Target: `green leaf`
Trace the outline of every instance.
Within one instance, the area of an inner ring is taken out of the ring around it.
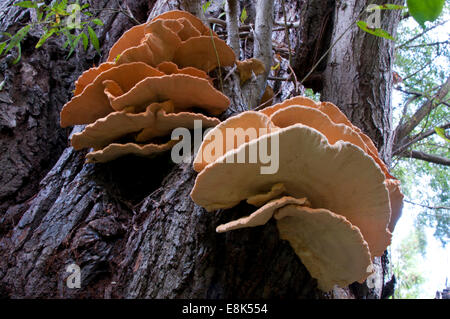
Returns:
[[[205,14],[207,10],[211,4],[211,1],[207,1],[206,3],[202,5],[202,9]]]
[[[80,33],[75,39],[73,43],[73,45],[70,50],[67,57],[68,58],[70,57],[76,48],[76,47],[78,44],[78,43],[82,37],[82,34],[84,34],[84,33]]]
[[[87,36],[84,32],[79,33],[81,34],[83,45],[84,51],[86,51],[88,47],[89,41],[88,37]]]
[[[369,7],[371,8],[366,10],[370,12],[371,12],[375,10],[400,10],[408,8],[406,7],[401,5],[389,4],[383,4],[381,5],[376,5]]]
[[[24,8],[37,8],[37,3],[35,3],[32,1],[23,1],[21,2],[15,3],[14,6],[16,6]]]
[[[121,55],[122,54],[118,54],[115,59],[115,62],[116,64],[119,59]]]
[[[27,26],[21,28],[15,35],[11,37],[10,41],[5,50],[5,54],[14,47],[18,46],[23,39],[27,34],[29,31],[31,27],[31,25],[27,25]]]
[[[16,59],[12,62],[13,64],[14,65],[18,63],[20,61],[21,57],[21,46],[19,42],[16,47],[18,48],[18,55]]]
[[[247,13],[246,8],[244,7],[241,13],[240,18],[241,23],[244,24],[244,23],[248,16]]]
[[[66,42],[67,42],[70,47],[73,47],[73,36],[70,32],[69,33],[67,29],[62,29],[61,32],[66,36],[67,40]],[[64,46],[67,47],[67,45]]]
[[[55,28],[51,28],[53,29],[48,30],[40,39],[36,45],[35,48],[38,48],[42,46],[49,37],[55,33],[56,29]]]
[[[370,28],[365,21],[361,21],[361,20],[357,22],[358,27],[364,31],[370,34],[374,35],[378,37],[387,38],[385,39],[395,40],[388,32],[380,28]]]
[[[44,11],[39,9],[37,10],[36,11],[37,17],[37,21],[41,21],[43,17]]]
[[[5,42],[1,42],[0,45],[0,55],[1,55],[7,43]]]
[[[92,20],[93,23],[100,26],[103,26],[104,24],[100,19],[96,18]]]
[[[449,137],[448,139],[445,133],[445,129],[439,127],[435,127],[434,129],[438,136],[439,136],[448,142],[450,142],[450,141]]]
[[[409,12],[414,19],[425,29],[425,21],[429,21],[432,22],[436,20],[442,12],[445,0],[407,0],[407,4]]]
[[[280,68],[280,63],[278,63],[274,66],[271,66],[271,70],[275,71],[276,70]]]
[[[31,24],[30,24],[26,26],[21,28],[16,34],[17,35],[14,35],[18,37],[18,41],[21,42],[25,36],[26,36],[31,28]]]
[[[57,6],[59,10],[63,10],[66,9],[67,5],[68,0],[67,2],[67,0],[62,0]]]
[[[52,17],[52,16],[57,14],[53,11],[51,11],[45,16],[44,21],[46,22],[50,21],[50,17]]]
[[[99,42],[96,34],[94,30],[89,26],[88,25],[88,30],[89,36],[91,43],[95,49],[99,54],[101,54],[100,51]]]

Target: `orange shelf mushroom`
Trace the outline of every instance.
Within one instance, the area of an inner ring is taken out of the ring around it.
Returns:
[[[76,82],[73,98],[65,104],[61,112],[61,126],[65,127],[73,125],[88,124],[82,132],[74,134],[71,141],[74,149],[91,148],[95,149],[86,156],[88,162],[105,162],[127,154],[135,154],[141,156],[151,156],[169,149],[178,141],[164,141],[164,137],[170,136],[172,130],[178,127],[193,128],[196,120],[201,120],[203,127],[210,127],[221,123],[218,119],[213,117],[225,111],[229,105],[229,99],[214,87],[211,79],[207,73],[219,66],[230,66],[235,64],[235,57],[231,48],[197,18],[191,14],[181,11],[169,11],[144,24],[136,26],[125,32],[110,50],[107,61],[83,73]]]
[[[391,233],[401,212],[403,196],[399,187],[399,182],[390,175],[369,138],[353,125],[337,107],[330,103],[318,103],[303,97],[298,97],[257,112],[251,111],[242,113],[221,123],[208,133],[197,154],[193,169],[199,172],[191,196],[194,202],[210,211],[231,208],[244,200],[260,209],[250,215],[217,227],[218,232],[264,225],[274,216],[281,238],[289,242],[312,276],[317,279],[319,288],[325,291],[331,290],[334,285],[345,286],[357,281],[362,283],[372,272],[371,262],[373,257],[382,255],[391,240]],[[271,152],[278,152],[278,170],[273,174],[261,174],[261,168],[268,164],[261,159],[250,161],[252,150],[259,150],[271,144]],[[234,135],[225,135],[227,129],[242,128],[241,132]],[[250,127],[262,133],[252,134]],[[245,137],[235,138],[243,133]],[[239,158],[247,160],[240,163]]]

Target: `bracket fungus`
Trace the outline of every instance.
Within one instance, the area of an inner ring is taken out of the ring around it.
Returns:
[[[94,148],[86,157],[88,162],[105,162],[127,154],[132,154],[149,157],[172,148],[179,140],[168,140],[173,129],[180,127],[194,129],[194,121],[201,121],[203,127],[215,126],[221,122],[214,117],[224,112],[229,106],[229,99],[213,86],[213,82],[207,73],[219,66],[230,66],[235,64],[234,52],[211,30],[192,14],[182,11],[169,11],[158,16],[151,21],[134,27],[124,33],[111,49],[106,62],[83,73],[76,82],[73,98],[65,104],[61,112],[61,126],[65,127],[74,125],[87,124],[83,131],[72,136],[71,143],[76,150],[84,148]]]
[[[354,126],[337,107],[330,103],[318,103],[303,97],[296,97],[258,112],[252,111],[244,112],[221,123],[209,132],[198,151],[193,168],[199,172],[190,196],[194,202],[209,211],[230,208],[244,200],[260,208],[250,215],[217,227],[216,231],[221,232],[264,225],[274,216],[281,238],[289,242],[312,276],[317,279],[319,288],[325,291],[332,289],[334,285],[345,286],[357,281],[363,283],[372,272],[372,261],[374,257],[381,256],[390,243],[391,235],[401,211],[403,197],[398,182],[389,173],[370,139]],[[266,163],[260,158],[252,160],[251,152],[269,146],[278,154],[278,170],[273,174],[261,174],[261,167]],[[234,129],[240,127],[244,129],[240,132],[246,137],[224,134],[227,128]],[[262,133],[250,135],[246,134],[251,127]],[[236,158],[246,159],[240,162]],[[217,135],[223,138],[212,138]]]

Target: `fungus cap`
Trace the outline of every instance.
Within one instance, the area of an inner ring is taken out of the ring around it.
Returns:
[[[174,63],[169,61],[165,61],[157,65],[157,69],[163,72],[167,75],[174,74],[184,74],[206,79],[212,84],[212,81],[210,77],[203,71],[193,67],[178,68],[178,66]]]
[[[221,67],[234,65],[236,57],[233,51],[226,43],[226,42],[216,37],[206,36],[201,36],[199,37],[191,38],[183,42],[175,53],[173,60],[178,66],[183,67],[191,66],[202,70],[206,72],[209,72],[220,65]]]
[[[360,137],[365,144],[365,148],[367,153],[372,156],[383,171],[387,179],[388,178],[394,178],[389,173],[385,163],[380,159],[379,154],[372,140],[357,127],[351,123],[342,111],[335,105],[329,102],[324,102],[318,103],[306,97],[301,96],[297,96],[261,110],[261,112],[269,116],[270,116],[276,112],[291,106],[307,106],[319,110],[325,114],[336,124],[343,124],[354,130]]]
[[[260,112],[252,111],[248,111],[229,118],[215,127],[206,134],[194,160],[193,167],[195,171],[199,172],[209,164],[213,162],[219,157],[229,151],[236,148],[242,144],[261,136],[271,132],[274,128],[269,118]],[[237,134],[233,136],[233,141],[227,140],[227,129],[229,133],[233,132]]]
[[[315,130],[300,124],[296,124],[243,144],[237,149],[230,151],[202,170],[197,177],[191,196],[194,202],[210,211],[222,208],[231,208],[240,202],[260,193],[278,183],[283,183],[286,188],[286,194],[296,198],[307,197],[313,207],[324,208],[345,217],[354,225],[359,227],[374,256],[380,256],[390,243],[391,233],[386,229],[390,218],[390,207],[388,193],[384,184],[384,176],[377,164],[359,148],[350,143],[340,141],[330,146],[324,135]],[[278,138],[279,170],[274,174],[261,174],[261,167],[265,165],[258,159],[257,163],[236,163],[235,158],[244,155],[248,156],[250,148],[258,149],[263,145],[275,145]]]
[[[328,291],[335,285],[344,287],[356,281],[362,283],[371,273],[371,256],[368,245],[358,228],[354,226],[344,217],[325,209],[314,209],[299,205],[287,205],[276,211],[275,216],[281,239],[287,240],[310,273],[312,277],[317,279],[319,290]]]
[[[84,72],[82,74],[77,80],[75,84],[74,96],[78,95],[83,92],[84,88],[95,80],[97,76],[115,66],[115,64],[110,62],[105,62],[96,67],[91,68]]]
[[[247,217],[243,217],[238,219],[219,226],[215,229],[219,233],[221,233],[239,229],[244,228],[260,226],[266,224],[273,216],[276,211],[280,208],[287,205],[293,204],[305,206],[309,206],[309,203],[306,198],[297,199],[289,196],[286,196],[281,198],[272,200]]]
[[[152,67],[142,62],[134,62],[136,63],[125,64],[108,69],[97,76],[94,81],[85,87],[82,93],[74,97],[68,102],[64,106],[61,112],[61,126],[65,127],[78,124],[88,124],[93,122],[99,118],[101,118],[114,111],[109,102],[108,98],[104,92],[104,81],[113,81],[119,85],[123,92],[127,92],[130,89],[137,83],[145,78],[164,75],[165,74]]]
[[[299,123],[315,129],[322,133],[327,138],[328,142],[332,145],[339,141],[349,142],[359,147],[363,150],[367,152],[367,148],[364,142],[360,137],[359,134],[349,127],[343,124],[336,124],[324,113],[318,109],[302,106],[294,105],[275,111],[270,117],[273,124],[281,128],[284,128]]]
[[[252,59],[247,59],[243,61],[236,61],[236,65],[239,72],[241,85],[242,84],[246,82],[246,81],[252,77],[252,74],[258,75],[262,74],[266,71],[263,63],[261,60],[254,58],[250,58]]]
[[[203,35],[211,36],[210,35],[212,31],[213,36],[217,37],[217,34],[209,28],[203,24],[203,22],[197,17],[188,12],[179,10],[171,10],[173,11],[168,11],[163,13],[151,20],[154,21],[161,19],[165,20],[174,19],[186,19]]]
[[[166,151],[171,149],[179,141],[170,140],[169,142],[162,144],[152,144],[140,145],[133,143],[120,144],[116,143],[109,144],[108,146],[101,150],[91,152],[86,155],[86,159],[88,163],[103,163],[111,161],[122,156],[129,155],[135,155],[143,157],[152,157],[158,154]]]
[[[402,192],[401,193],[400,181],[395,179],[386,179],[385,184],[389,192],[390,201],[391,207],[391,216],[388,228],[392,233],[395,228],[397,222],[401,216],[403,207],[403,200],[404,196]]]
[[[279,197],[286,192],[286,189],[283,183],[276,183],[278,184],[274,184],[271,188],[270,191],[259,194],[252,196],[247,199],[247,203],[258,207],[262,206],[271,200]]]
[[[297,96],[297,97],[292,98],[265,108],[260,111],[262,113],[268,116],[270,116],[277,111],[292,105],[305,106],[313,107],[314,108],[318,108],[319,104],[314,101],[313,100],[306,97],[301,96]]]
[[[201,36],[201,34],[199,30],[193,26],[191,22],[184,18],[180,18],[182,19],[178,19],[183,26],[183,27],[178,33],[178,35],[182,41],[185,41],[190,38],[195,37]]]
[[[172,61],[175,53],[179,48],[181,46],[182,42],[178,35],[169,27],[169,23],[163,20],[157,20],[152,22],[147,26],[149,33],[146,35],[145,42],[151,50],[153,57],[153,61],[154,65],[158,64],[165,61]],[[180,30],[182,28],[182,24],[177,21],[172,21],[179,25]]]
[[[121,110],[128,106],[135,106],[138,111],[153,102],[159,102],[169,100],[173,101],[175,108],[175,112],[193,108],[193,107],[200,108],[213,115],[218,115],[227,109],[229,105],[229,99],[223,94],[212,86],[208,80],[184,74],[173,74],[171,75],[165,75],[157,77],[149,77],[144,79],[138,83],[130,90],[124,94],[117,96],[112,91],[105,90],[106,93],[114,110]]]
[[[167,113],[167,111],[163,109],[156,111],[155,117],[154,124],[143,129],[136,137],[136,142],[144,142],[149,140],[155,137],[162,136],[170,135],[173,130],[179,127],[190,129],[195,129],[195,121],[201,121],[203,127],[210,127],[218,125],[221,121],[216,118],[208,117],[200,113],[187,112],[171,113]]]
[[[144,23],[133,27],[126,31],[115,43],[110,50],[107,60],[107,62],[114,62],[117,56],[129,48],[138,46],[141,42],[145,35],[145,31],[146,23]]]
[[[162,103],[153,103],[146,108],[145,112],[137,113],[129,113],[125,110],[113,112],[104,117],[97,120],[93,123],[86,126],[82,132],[76,133],[72,136],[71,143],[75,150],[79,150],[83,148],[92,147],[96,150],[103,148],[119,138],[133,132],[138,132],[147,127],[154,125],[155,119],[155,114],[159,109],[163,108],[170,111],[173,110],[173,103],[169,101]]]

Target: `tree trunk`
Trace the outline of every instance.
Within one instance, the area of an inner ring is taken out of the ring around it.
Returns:
[[[65,61],[66,52],[57,39],[50,42],[42,49],[32,49],[38,37],[27,37],[27,47],[19,64],[12,67],[2,64],[6,85],[0,93],[1,147],[0,162],[2,166],[0,189],[0,296],[10,297],[115,298],[380,298],[382,289],[370,290],[355,286],[325,294],[316,288],[316,283],[287,242],[280,240],[274,221],[262,227],[217,234],[214,229],[218,224],[252,213],[254,208],[244,203],[230,210],[209,213],[192,202],[189,195],[196,175],[189,164],[173,164],[168,153],[150,161],[130,156],[105,164],[84,164],[84,152],[77,152],[67,145],[68,132],[59,128],[59,110],[71,96],[72,84],[82,71],[97,62],[94,52],[80,53]],[[318,80],[306,82],[321,88],[324,98],[342,107],[349,117],[372,137],[386,155],[391,127],[389,123],[392,55],[392,43],[372,37],[352,28],[349,35],[339,46],[348,50],[345,56],[336,47],[331,51],[327,62],[320,66]],[[319,58],[341,31],[363,7],[365,1],[350,1],[345,15],[340,16],[342,5],[329,0],[304,1],[284,0],[288,21],[300,21],[300,29],[289,31],[292,48],[297,54],[292,64],[299,78],[313,66],[303,62],[311,57]],[[120,13],[110,14],[104,9],[101,14],[106,27],[99,29],[103,57],[122,32],[132,26],[132,19]],[[128,0],[126,4],[134,18],[141,22],[170,9],[186,9],[181,1],[162,1]],[[246,109],[246,100],[236,76],[231,76],[224,84],[224,92],[233,103],[224,117]],[[9,1],[0,6],[7,9],[0,30],[14,30],[20,22],[28,22],[29,11],[13,7]],[[81,268],[81,289],[71,289],[66,285],[67,265],[76,264]],[[117,8],[118,1],[92,1],[94,8]],[[282,16],[282,1],[274,1],[275,20]],[[398,16],[389,14],[389,21],[383,22],[395,31]],[[293,91],[289,81],[281,85],[284,97]],[[319,23],[323,32],[317,37],[314,23]],[[366,50],[376,50],[369,62]],[[274,40],[279,40],[281,33],[274,33]]]

